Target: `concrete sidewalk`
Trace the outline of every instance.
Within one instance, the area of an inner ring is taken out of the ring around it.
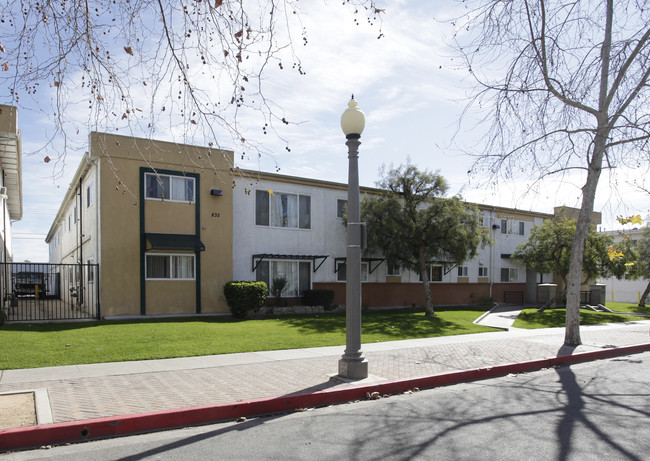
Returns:
[[[366,344],[361,347],[369,363],[369,379],[349,383],[330,378],[336,374],[344,346],[131,362],[98,364],[2,371],[0,375],[0,392],[38,390],[45,408],[41,413],[52,420],[39,420],[39,426],[28,428],[0,430],[0,452],[22,442],[27,447],[31,443],[61,442],[62,438],[47,439],[48,429],[84,427],[80,435],[68,441],[93,438],[89,421],[99,418],[115,418],[106,422],[113,427],[125,426],[112,435],[124,434],[129,415],[150,414],[154,426],[137,425],[130,433],[195,423],[202,420],[180,418],[174,410],[197,407],[228,406],[227,416],[235,415],[248,403],[245,415],[265,413],[267,409],[279,408],[260,404],[281,396],[292,401],[285,404],[287,409],[314,402],[306,396],[323,395],[345,390],[406,389],[426,382],[423,378],[445,375],[445,383],[481,378],[480,374],[467,372],[473,370],[488,370],[498,367],[504,373],[542,368],[550,363],[567,363],[571,362],[546,362],[559,357],[578,357],[582,354],[589,359],[600,358],[600,352],[610,354],[620,349],[620,354],[650,350],[649,321],[581,327],[582,345],[576,348],[563,347],[564,328],[536,330],[514,330],[468,335]],[[220,419],[212,409],[212,420]],[[175,415],[165,423],[166,415]],[[534,364],[525,369],[520,364]]]

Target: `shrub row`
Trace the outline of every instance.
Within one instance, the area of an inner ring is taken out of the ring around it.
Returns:
[[[323,306],[324,310],[328,311],[333,310],[335,306],[334,306],[333,302],[335,294],[333,290],[319,289],[314,289],[312,290],[305,290],[302,297],[303,303],[308,306]]]
[[[224,284],[224,295],[234,317],[242,319],[247,317],[249,313],[253,313],[258,312],[265,303],[269,292],[266,282],[237,281],[232,281]],[[334,290],[315,289],[313,290],[305,290],[302,297],[303,304],[310,306],[323,306],[324,310],[334,310]]]

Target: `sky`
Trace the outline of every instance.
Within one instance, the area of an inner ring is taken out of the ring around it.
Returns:
[[[472,145],[479,151],[482,140],[480,131],[465,124],[460,131],[458,123],[473,85],[466,69],[459,65],[450,44],[451,28],[443,21],[458,14],[457,5],[449,1],[398,0],[387,2],[381,25],[382,38],[378,40],[379,26],[354,21],[349,9],[338,0],[315,0],[306,5],[301,20],[308,33],[308,46],[296,46],[305,73],[268,71],[264,83],[266,96],[285,112],[293,123],[277,127],[281,139],[272,134],[262,135],[257,122],[243,123],[247,136],[259,140],[272,155],[235,155],[236,167],[346,183],[347,179],[347,150],[339,119],[353,93],[366,117],[366,127],[361,138],[359,165],[361,186],[375,186],[383,168],[397,167],[408,160],[421,169],[437,171],[448,180],[451,195],[459,193],[470,202],[549,213],[557,206],[580,207],[580,177],[571,175],[545,180],[529,193],[530,183],[524,180],[499,181],[495,184],[484,176],[479,182],[467,176],[474,160],[463,150]],[[87,145],[89,128],[81,122],[71,142],[74,146],[61,173],[43,161],[45,154],[56,159],[56,153],[41,149],[54,125],[51,119],[33,103],[23,100],[19,106],[18,123],[22,138],[23,219],[13,223],[14,261],[47,262],[48,254],[45,239]],[[649,197],[630,186],[629,181],[636,173],[632,170],[604,174],[600,181],[595,210],[603,213],[603,228],[616,229],[616,215],[650,214]],[[239,152],[240,146],[225,143],[224,147]],[[286,151],[283,139],[289,142],[292,151]],[[175,135],[168,132],[158,137],[164,139]]]

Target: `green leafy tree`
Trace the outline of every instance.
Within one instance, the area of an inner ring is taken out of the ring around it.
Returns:
[[[554,298],[550,300],[539,309],[542,310],[552,304],[558,299],[564,300],[566,296],[566,290],[570,268],[570,262],[573,240],[576,229],[576,221],[560,215],[546,220],[541,224],[532,228],[530,236],[527,242],[518,246],[513,256],[514,260],[540,273],[554,272],[563,282],[565,288]],[[583,267],[584,283],[599,276],[605,276],[615,270],[620,271],[619,265],[612,264],[609,250],[612,244],[611,237],[591,230],[588,234],[584,251],[585,256]]]
[[[438,174],[420,170],[409,163],[382,174],[383,178],[376,185],[386,191],[380,195],[364,198],[361,207],[361,215],[367,224],[368,250],[380,252],[392,263],[420,274],[424,286],[426,315],[435,316],[429,282],[428,267],[431,262],[442,262],[456,264],[475,257],[480,246],[488,243],[488,231],[482,227],[478,209],[461,201],[459,197],[443,198],[449,187],[444,178]]]

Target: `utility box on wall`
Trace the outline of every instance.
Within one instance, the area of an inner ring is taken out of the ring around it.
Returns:
[[[538,284],[538,291],[537,300],[538,304],[544,304],[556,296],[557,290],[557,284],[546,283],[544,284]]]
[[[594,284],[590,286],[590,290],[589,303],[592,305],[605,304],[606,300],[606,284]]]

